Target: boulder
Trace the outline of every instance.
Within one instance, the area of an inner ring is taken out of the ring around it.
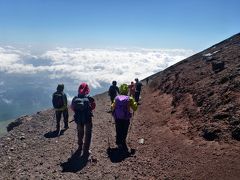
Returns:
[[[215,73],[219,72],[223,70],[225,66],[225,62],[223,61],[214,61],[210,64],[212,64],[212,69]]]
[[[19,118],[14,121],[8,124],[7,129],[8,132],[12,130],[16,127],[20,125],[21,123],[22,125],[22,120],[23,122],[22,118]]]
[[[203,138],[207,140],[208,141],[213,141],[217,139],[219,139],[219,135],[221,132],[222,131],[218,128],[214,126],[207,126],[209,127],[205,127],[202,132],[202,134]]]
[[[240,141],[240,126],[237,126],[237,127],[233,129],[232,134],[232,138],[237,140]]]

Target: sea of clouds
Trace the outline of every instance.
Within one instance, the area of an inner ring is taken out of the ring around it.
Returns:
[[[51,101],[52,93],[56,90],[57,84],[62,83],[66,84],[64,90],[68,97],[69,102],[76,95],[78,87],[81,82],[86,82],[90,85],[91,89],[90,95],[98,94],[108,90],[109,86],[113,80],[117,81],[118,85],[122,83],[129,83],[136,78],[143,79],[172,65],[190,56],[194,53],[192,50],[176,49],[145,49],[139,48],[125,49],[121,48],[115,49],[94,49],[72,48],[57,48],[36,54],[29,49],[23,49],[10,46],[1,46],[0,51],[0,122],[16,118],[22,115],[34,113],[41,110],[48,109],[52,107]]]
[[[79,82],[83,81],[88,83],[93,88],[100,88],[104,84],[108,84],[115,80],[120,83],[129,83],[136,78],[142,79],[146,77],[162,70],[188,57],[194,53],[192,50],[178,49],[144,49],[140,48],[130,49],[94,49],[72,48],[58,48],[44,52],[42,54],[34,55],[28,50],[19,49],[9,46],[0,47],[0,72],[9,74],[20,75],[27,75],[31,76],[40,74],[46,78],[60,80],[63,78],[71,79],[75,82]],[[0,79],[1,83],[5,81]]]

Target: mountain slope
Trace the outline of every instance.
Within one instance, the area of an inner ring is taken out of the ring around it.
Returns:
[[[240,139],[239,122],[240,113],[239,109],[240,105],[239,101],[240,97],[240,34],[238,34],[204,51],[186,59],[162,72],[161,74],[152,81],[151,87],[156,90],[157,88],[160,93],[171,95],[173,99],[171,103],[172,105],[172,114],[176,114],[179,119],[184,118],[189,125],[188,131],[189,135],[193,134],[195,136],[200,133],[208,140],[212,140],[216,139],[229,141],[233,138],[236,139]],[[214,70],[214,68],[224,63],[224,68]]]
[[[238,69],[240,62],[239,50],[240,46],[240,36],[239,34],[181,62],[150,78],[148,85],[144,85],[139,108],[133,117],[128,139],[128,146],[137,152],[129,157],[117,156],[113,154],[108,155],[108,140],[112,149],[115,147],[115,133],[114,124],[111,116],[107,111],[109,110],[110,100],[106,93],[95,96],[97,106],[94,115],[94,123],[92,143],[91,148],[92,154],[88,161],[70,157],[77,147],[76,138],[76,127],[74,122],[70,123],[70,128],[57,138],[48,133],[53,129],[53,110],[40,112],[35,115],[22,117],[16,121],[18,125],[5,136],[0,139],[0,179],[130,179],[240,179],[240,146],[239,141],[235,140],[237,136],[232,136],[233,132],[237,132],[239,115]],[[219,68],[216,73],[212,69],[212,61],[225,61],[225,69]],[[73,115],[70,114],[70,121]]]

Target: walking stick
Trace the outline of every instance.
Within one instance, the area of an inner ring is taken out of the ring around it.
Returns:
[[[133,111],[133,115],[130,121],[129,131],[128,135],[129,133],[128,140],[130,150],[130,154],[135,154],[135,149],[132,148],[131,141],[131,131],[132,133],[131,129],[132,131],[132,126],[134,118],[134,113]]]
[[[75,133],[72,145],[71,151],[71,155],[73,155],[73,149],[75,145],[75,141],[77,134],[77,129],[73,130],[75,131]]]
[[[107,131],[108,132],[107,135],[108,146],[107,151],[107,153],[110,157],[111,152],[110,143],[110,137],[111,133],[109,132],[110,130],[110,128],[108,128]],[[113,118],[112,114],[111,117],[111,121],[112,123]],[[109,122],[108,123],[109,125]]]
[[[112,133],[109,132],[110,128],[109,127],[108,134],[108,148],[110,148],[110,134]],[[113,116],[111,114],[111,123],[113,120]]]

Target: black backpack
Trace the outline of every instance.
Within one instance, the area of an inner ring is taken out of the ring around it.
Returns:
[[[81,97],[77,96],[79,97],[74,97],[73,102],[72,102],[74,113],[75,111],[74,118],[76,123],[85,123],[89,121],[89,120],[92,116],[91,108],[90,106],[90,102],[88,97]]]
[[[141,91],[142,83],[138,82],[137,84],[136,82],[136,91],[139,92]]]
[[[117,87],[112,85],[111,85],[109,89],[109,96],[114,97],[117,95]]]
[[[62,108],[64,105],[64,94],[61,92],[56,92],[53,94],[52,101],[53,107],[56,109]]]

